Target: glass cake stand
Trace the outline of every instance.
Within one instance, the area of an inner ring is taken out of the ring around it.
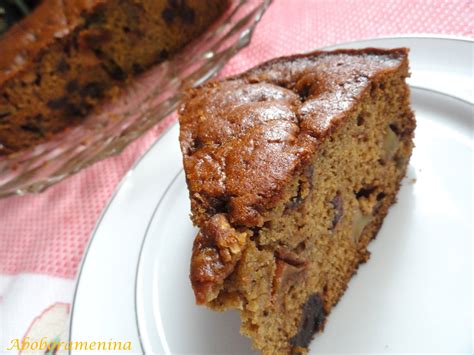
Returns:
[[[20,195],[33,192],[39,192],[96,162],[119,153],[128,145],[175,110],[180,100],[183,89],[201,84],[216,74],[239,50],[248,45],[256,25],[272,0],[230,0],[231,5],[224,15],[205,33],[168,61],[159,64],[139,77],[115,99],[104,106],[100,113],[92,115],[82,124],[59,134],[53,140],[28,150],[0,158],[0,197],[16,194]]]

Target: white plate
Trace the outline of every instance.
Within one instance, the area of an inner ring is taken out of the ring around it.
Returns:
[[[418,123],[415,141],[416,147],[396,205],[392,207],[377,238],[370,246],[372,259],[360,268],[339,304],[333,309],[324,332],[316,337],[311,348],[311,353],[368,353],[473,352],[472,316],[473,254],[472,198],[473,150],[473,85],[472,70],[474,42],[462,39],[413,37],[377,39],[346,44],[337,47],[410,47],[412,100]],[[196,232],[188,218],[189,206],[178,143],[178,128],[175,124],[145,155],[125,177],[98,223],[82,264],[72,312],[70,335],[73,341],[131,341],[134,353],[251,353],[250,341],[238,334],[239,318],[236,312],[215,313],[194,305],[193,294],[187,277],[192,241]]]

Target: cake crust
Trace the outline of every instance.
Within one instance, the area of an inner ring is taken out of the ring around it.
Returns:
[[[407,65],[407,48],[387,50],[368,48],[362,51],[352,50],[338,50],[330,53],[319,51],[308,54],[280,58],[265,63],[242,74],[220,82],[215,81],[188,92],[185,102],[180,108],[181,144],[193,209],[193,219],[197,224],[222,211],[228,215],[232,224],[248,227],[262,226],[270,210],[277,204],[284,188],[296,171],[301,170],[323,140],[336,128],[365,92],[370,89],[371,81]]]

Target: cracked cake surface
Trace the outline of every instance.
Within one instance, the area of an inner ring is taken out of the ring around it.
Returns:
[[[389,207],[393,203],[411,153],[415,122],[409,106],[409,91],[404,79],[408,76],[408,51],[403,48],[389,50],[368,48],[361,50],[322,51],[272,60],[241,74],[224,80],[211,82],[188,92],[180,111],[180,140],[191,203],[191,219],[201,229],[194,243],[191,265],[191,279],[197,302],[216,309],[238,308],[241,312],[243,333],[252,337],[254,347],[266,353],[304,351],[314,332],[322,329],[325,317],[342,294],[358,264],[368,259],[367,243],[375,236]]]

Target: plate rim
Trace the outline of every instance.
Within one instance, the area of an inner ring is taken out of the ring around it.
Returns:
[[[421,32],[421,33],[406,34],[402,34],[390,36],[383,36],[363,39],[338,43],[324,46],[318,49],[328,49],[334,47],[338,47],[355,43],[374,41],[379,40],[402,39],[430,39],[437,40],[458,41],[470,43],[474,43],[474,37],[463,36],[461,35],[439,34],[435,34],[425,33]]]
[[[107,203],[103,209],[91,233],[79,265],[77,272],[73,295],[71,302],[70,316],[68,330],[68,340],[73,342],[74,315],[76,308],[76,302],[83,276],[84,267],[88,259],[89,253],[93,246],[93,242],[97,239],[98,231],[105,217],[109,213],[110,208],[128,180],[130,179],[130,173],[135,171],[144,159],[148,156],[155,146],[159,144],[166,135],[178,124],[177,120],[169,124],[159,136],[128,170],[117,185]],[[447,35],[439,34],[420,33],[418,34],[412,34],[376,37],[338,43],[317,48],[323,50],[335,47],[372,41],[402,39],[418,39],[422,40],[427,39],[435,40],[467,42],[474,45],[474,39],[466,36]],[[435,90],[417,87],[417,89],[432,91],[458,100],[469,105],[474,106],[474,104],[459,97]],[[133,283],[134,288],[133,295],[133,304],[135,311],[135,319],[137,322],[136,305],[136,284],[137,280],[136,277]],[[139,254],[140,257],[148,227],[139,242],[141,244]],[[139,264],[139,259],[134,262],[135,266],[135,270],[134,274],[137,275]],[[161,200],[169,188],[169,183],[158,200]],[[139,343],[143,354],[144,351],[141,338],[139,335]],[[135,325],[138,334],[140,335],[138,324],[135,321]],[[176,180],[172,177],[172,181]]]
[[[139,341],[140,346],[143,353],[146,354],[146,350],[144,344],[142,336],[142,332],[140,326],[140,322],[138,312],[138,304],[137,295],[138,285],[140,281],[139,277],[142,266],[142,257],[145,245],[154,219],[158,211],[169,192],[181,175],[184,169],[181,167],[169,181],[167,185],[162,194],[156,202],[152,212],[151,217],[143,234],[142,239],[140,243],[140,248],[136,265],[134,285],[134,300],[133,300],[135,311],[135,322],[137,330]],[[175,126],[178,122],[174,122],[171,126]],[[166,352],[167,355],[170,352]]]

